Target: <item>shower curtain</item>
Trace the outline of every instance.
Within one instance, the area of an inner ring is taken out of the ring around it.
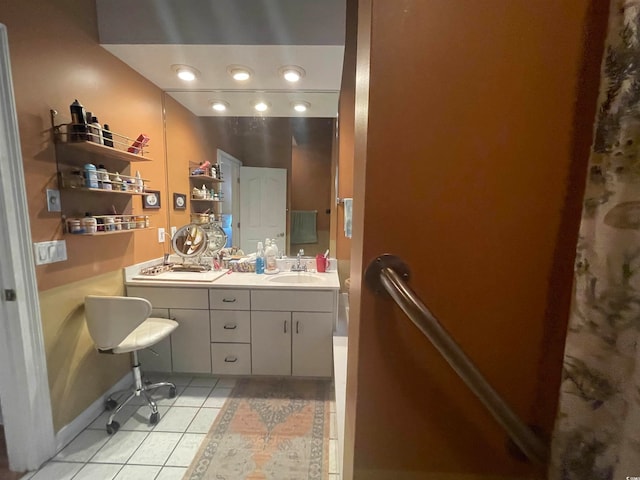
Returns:
[[[566,343],[558,416],[552,442],[552,455],[549,476],[550,480],[616,480],[640,477],[640,310],[640,0],[612,0],[611,4],[594,141],[590,159],[577,252],[574,285],[575,290]]]

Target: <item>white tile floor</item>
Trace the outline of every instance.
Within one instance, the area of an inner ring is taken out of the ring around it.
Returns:
[[[160,414],[160,421],[155,425],[148,425],[150,410],[141,398],[134,399],[121,410],[115,419],[120,423],[120,430],[111,436],[106,433],[105,427],[108,414],[103,413],[52,459],[37,471],[28,473],[22,480],[181,480],[235,384],[236,380],[232,378],[174,376],[168,379],[176,384],[177,396],[173,399],[166,398],[166,387],[154,395]],[[335,404],[332,400],[330,412],[331,423],[330,446],[330,480],[339,480],[337,461],[338,449]],[[157,381],[151,374],[150,380]]]

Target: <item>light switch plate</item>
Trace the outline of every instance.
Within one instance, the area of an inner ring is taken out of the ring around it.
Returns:
[[[171,227],[170,231],[172,240],[175,235],[177,231],[177,227],[175,226],[171,226]]]
[[[41,265],[63,261],[67,260],[66,244],[66,240],[57,240],[59,241],[36,242],[34,244],[34,256],[36,265]]]
[[[47,203],[47,208],[49,212],[60,212],[61,208],[60,191],[53,189],[46,189]]]
[[[158,242],[160,243],[164,243],[165,241],[165,229],[163,228],[158,228]]]

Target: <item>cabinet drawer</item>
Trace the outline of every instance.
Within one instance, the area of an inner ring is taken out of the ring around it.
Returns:
[[[157,287],[147,287],[127,286],[127,295],[132,296],[145,298],[150,301],[154,308],[168,308],[199,309],[208,310],[209,308],[207,289],[187,288]]]
[[[209,289],[209,298],[211,309],[226,310],[250,310],[250,290],[228,289]]]
[[[250,311],[229,311],[215,310],[210,312],[211,332],[211,342],[234,343],[250,343],[251,339],[250,330]]]
[[[229,343],[211,343],[212,373],[217,374],[242,375],[251,375],[251,350],[249,344]]]
[[[335,292],[331,291],[312,291],[290,290],[282,290],[251,290],[251,304],[253,310],[278,311],[294,311],[329,312],[333,311],[334,304]]]

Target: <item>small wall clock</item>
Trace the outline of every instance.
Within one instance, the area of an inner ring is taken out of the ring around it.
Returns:
[[[186,194],[177,193],[173,193],[173,203],[174,209],[179,210],[185,210],[186,208]]]
[[[146,195],[143,196],[143,209],[159,209],[161,205],[160,196],[160,191],[150,190],[146,190]]]

